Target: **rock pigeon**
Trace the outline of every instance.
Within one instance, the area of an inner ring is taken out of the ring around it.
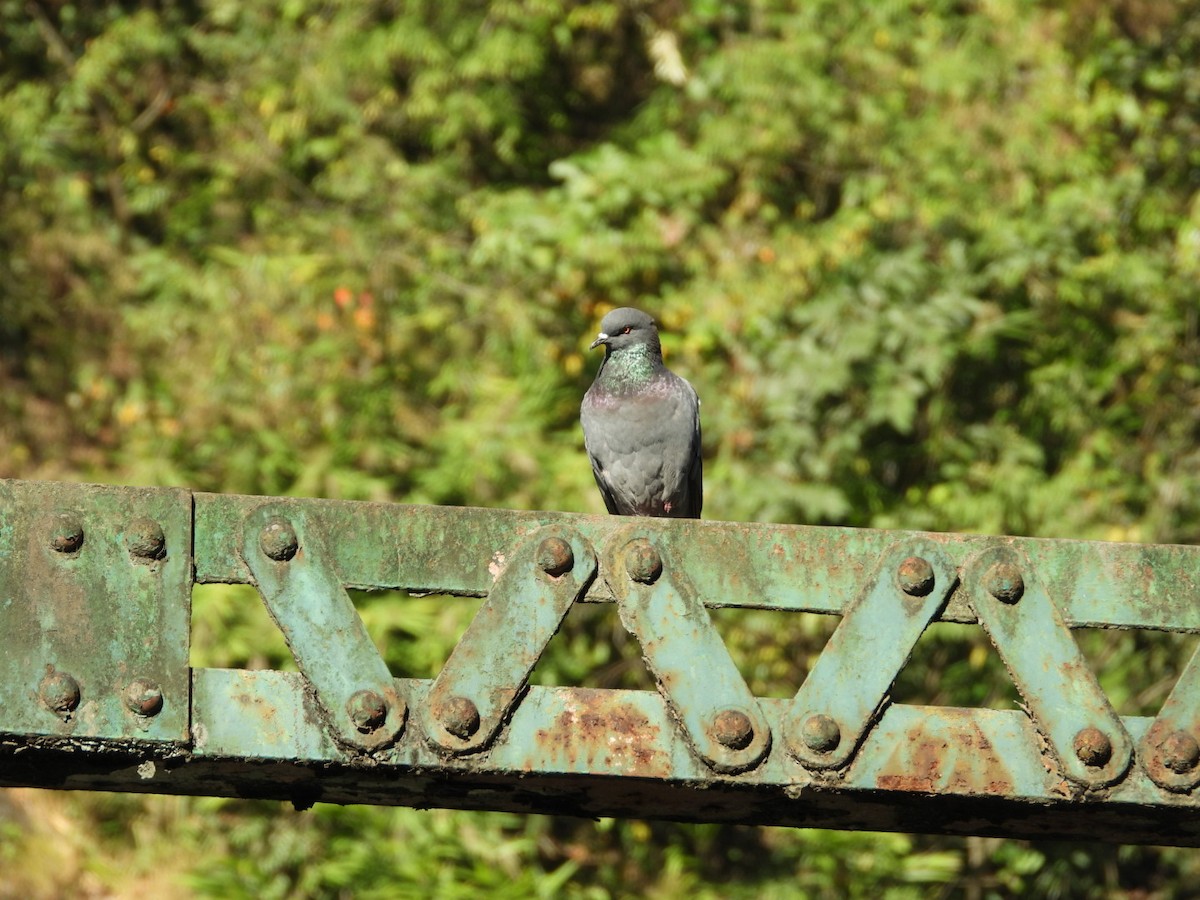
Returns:
[[[665,367],[655,320],[637,309],[619,308],[608,313],[601,322],[601,331],[590,349],[605,345],[605,357],[581,404],[581,421],[587,450],[598,486],[610,514],[689,518],[700,518],[702,502],[701,432],[699,414],[699,398],[691,385]]]

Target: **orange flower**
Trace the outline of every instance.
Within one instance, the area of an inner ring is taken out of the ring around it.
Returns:
[[[374,312],[368,308],[359,308],[354,311],[353,316],[354,324],[361,330],[369,330],[374,326],[375,320]]]

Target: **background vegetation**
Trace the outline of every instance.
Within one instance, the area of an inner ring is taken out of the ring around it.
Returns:
[[[315,2],[0,0],[0,476],[188,486],[208,490],[601,512],[577,426],[577,405],[597,362],[585,348],[607,308],[637,304],[659,316],[671,364],[703,397],[709,517],[1165,542],[1200,539],[1200,5],[1193,0],[729,3],[705,0]],[[244,801],[14,792],[0,794],[0,896],[580,896],[1045,896],[1192,896],[1200,862],[1184,851],[318,806],[309,812]],[[928,633],[896,691],[903,700],[1011,706],[1012,694],[976,632],[945,627]],[[362,597],[362,613],[398,673],[434,673],[471,613],[471,603]],[[746,613],[719,622],[758,692],[787,695],[828,630],[825,624]],[[1154,714],[1192,641],[1081,635],[1119,712]],[[286,666],[252,593],[214,589],[196,596],[196,665]],[[538,677],[578,683],[635,683],[637,663],[612,621],[596,613],[569,623]]]

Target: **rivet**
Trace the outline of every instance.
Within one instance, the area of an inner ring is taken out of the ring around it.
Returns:
[[[719,743],[733,750],[742,750],[750,744],[754,736],[754,730],[751,720],[744,712],[734,709],[726,709],[716,715],[710,728],[710,734]]]
[[[160,525],[152,519],[141,517],[133,520],[129,525],[126,532],[126,539],[129,552],[132,558],[148,561],[158,560],[163,558],[165,554],[165,536]]]
[[[1001,562],[990,567],[984,576],[983,583],[984,588],[994,597],[1002,602],[1009,604],[1016,603],[1024,593],[1024,584],[1022,576],[1019,570],[1013,563]]]
[[[298,550],[298,541],[295,531],[290,523],[281,518],[274,518],[263,527],[260,537],[260,546],[266,556],[278,562],[285,562],[291,560]]]
[[[52,712],[65,719],[77,708],[81,698],[79,683],[70,675],[64,672],[51,672],[44,677],[39,686],[39,696],[44,705]]]
[[[60,514],[54,518],[52,532],[50,540],[50,547],[55,551],[61,553],[74,553],[80,549],[84,541],[84,532],[81,524],[74,516],[67,514]]]
[[[645,538],[639,538],[629,542],[624,548],[626,565],[629,576],[634,580],[646,584],[653,584],[662,573],[662,561],[656,549]]]
[[[480,717],[478,709],[475,703],[466,697],[457,696],[449,699],[437,709],[437,718],[445,729],[451,734],[463,740],[467,740],[477,732],[480,725]]]
[[[571,570],[574,564],[574,558],[572,548],[568,542],[558,537],[551,537],[542,541],[539,547],[537,555],[537,564],[546,574],[556,578]]]
[[[807,718],[802,726],[801,735],[804,742],[811,750],[818,752],[829,752],[835,749],[841,741],[840,727],[834,719],[824,714],[816,714]]]
[[[1171,733],[1164,738],[1159,747],[1163,765],[1177,774],[1183,774],[1195,769],[1200,762],[1200,745],[1189,732],[1178,730]]]
[[[1089,726],[1079,730],[1074,739],[1074,749],[1077,757],[1086,765],[1093,768],[1103,767],[1111,758],[1112,752],[1112,744],[1107,735],[1099,729],[1093,726]]]
[[[152,682],[140,678],[132,681],[126,689],[124,696],[127,707],[134,713],[140,716],[149,717],[156,715],[160,712],[163,706],[163,696],[160,688]]]
[[[377,692],[370,690],[359,690],[352,695],[347,702],[346,707],[347,713],[358,731],[365,734],[379,729],[386,720],[388,712],[388,705],[386,700]]]
[[[925,596],[929,594],[933,588],[935,580],[934,572],[930,563],[922,557],[911,556],[902,561],[898,569],[898,578],[900,586],[904,593],[916,597]]]

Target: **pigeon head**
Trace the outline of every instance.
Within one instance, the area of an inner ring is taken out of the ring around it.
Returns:
[[[661,355],[661,349],[655,321],[651,316],[639,310],[631,308],[618,308],[608,313],[603,319],[600,326],[600,333],[589,349],[602,345],[606,346],[606,356],[630,347],[641,345],[649,345]]]

